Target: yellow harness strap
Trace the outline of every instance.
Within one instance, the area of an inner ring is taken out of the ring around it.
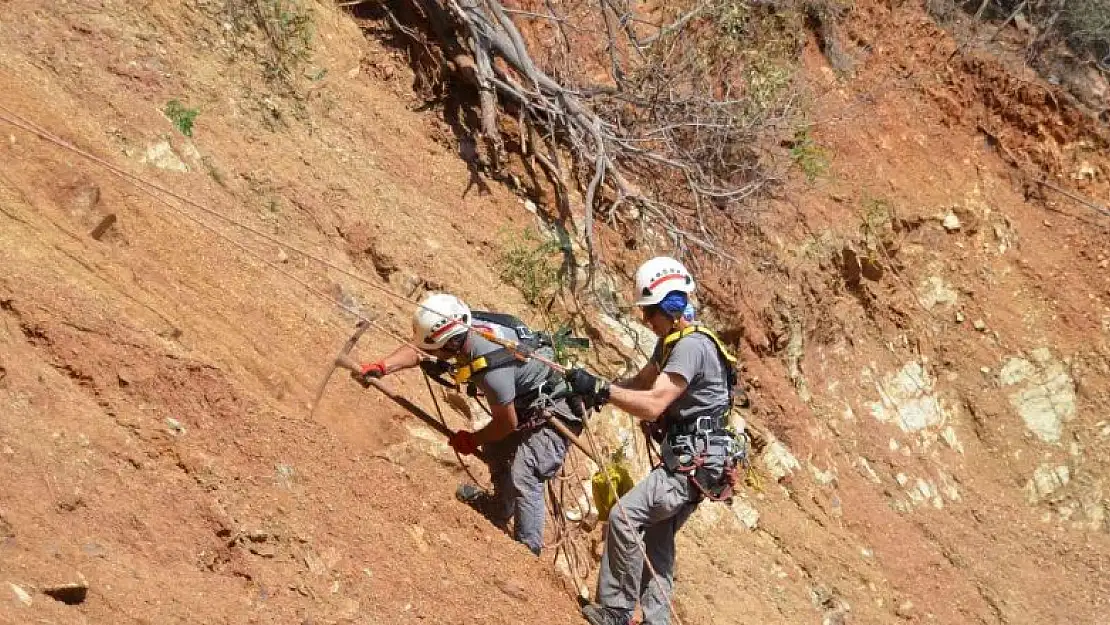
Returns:
[[[459,364],[455,369],[453,377],[456,383],[460,385],[466,384],[471,378],[475,374],[488,367],[488,363],[484,357],[479,357],[465,364]]]
[[[666,336],[663,340],[663,348],[661,352],[659,366],[662,367],[666,362],[675,345],[679,340],[696,332],[702,333],[712,339],[719,352],[734,369],[738,362],[735,356],[730,353],[723,342],[713,331],[706,327],[699,324],[694,324]]]

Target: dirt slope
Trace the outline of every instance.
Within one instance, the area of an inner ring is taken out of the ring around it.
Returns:
[[[467,622],[516,623],[542,613],[572,623],[575,610],[547,562],[537,562],[452,497],[456,470],[422,452],[395,408],[337,378],[317,424],[307,421],[305,404],[353,321],[291,281],[93,165],[8,126],[3,134],[2,323],[0,448],[6,482],[0,493],[4,533],[0,565],[2,622]],[[254,95],[233,79],[238,68],[205,51],[197,30],[221,28],[217,19],[177,3],[7,3],[0,52],[3,106],[118,164],[187,194],[190,198],[373,277],[397,249],[409,249],[397,271],[463,285],[476,303],[493,303],[478,294],[511,300],[468,245],[495,235],[467,218],[481,211],[515,209],[507,197],[459,198],[467,179],[466,166],[420,132],[422,124],[388,88],[353,70],[385,54],[368,49],[356,27],[329,10],[317,9],[315,62],[328,69],[341,100],[307,99],[304,115],[319,123],[273,123],[253,108],[270,96]],[[362,301],[402,332],[409,315],[345,282],[335,281],[293,255],[253,241],[252,249],[325,292]],[[72,608],[35,593],[29,608],[14,598],[9,582],[28,590],[75,580],[79,573],[92,585],[86,604]],[[187,98],[202,108],[193,142],[179,136],[159,110],[172,97]],[[190,172],[168,172],[140,163],[149,146],[168,138]],[[100,243],[85,234],[108,211],[120,219]],[[380,335],[367,342],[387,350],[393,342]]]
[[[1026,198],[1026,175],[1042,171],[1106,198],[1107,160],[1083,119],[1044,104],[1051,89],[1032,79],[1020,85],[987,59],[944,63],[952,44],[916,7],[859,2],[847,30],[860,60],[854,75],[836,80],[821,58],[807,50],[807,74],[820,89],[814,134],[832,155],[831,172],[811,185],[799,179],[733,248],[750,262],[717,270],[706,262],[703,293],[743,343],[757,418],[784,441],[798,463],[761,495],[751,494],[734,509],[705,505],[681,536],[678,607],[686,622],[1106,623],[1110,554],[1105,515],[1110,367],[1106,223],[1072,204]],[[354,320],[290,276],[407,334],[409,311],[369,287],[169,199],[173,209],[78,156],[5,124],[0,146],[0,472],[0,622],[578,623],[574,603],[547,557],[538,561],[451,497],[459,473],[442,446],[391,405],[337,375],[313,423],[304,407]],[[233,2],[7,1],[0,29],[0,106],[125,169],[402,294],[447,287],[477,306],[529,312],[492,266],[502,231],[533,223],[519,200],[498,186],[481,195],[437,111],[418,111],[404,63],[332,7],[312,5],[312,51],[278,58]],[[68,607],[36,591],[82,576],[91,584],[85,603]],[[161,112],[171,98],[200,109],[192,139],[182,136]],[[417,377],[400,376],[391,383],[423,402],[427,395]],[[119,220],[99,242],[86,234],[108,212]],[[249,247],[252,256],[192,222],[188,213]],[[393,340],[377,332],[364,339],[363,353],[392,348]],[[613,249],[606,255],[617,264],[639,261],[631,251]],[[1073,180],[1084,161],[1100,173]],[[957,231],[942,225],[949,211],[962,223]]]

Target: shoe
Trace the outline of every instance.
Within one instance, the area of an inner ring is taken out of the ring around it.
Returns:
[[[472,506],[477,506],[481,504],[486,500],[490,499],[490,494],[483,489],[472,484],[465,483],[458,486],[456,492],[456,497],[459,501]]]
[[[605,607],[600,605],[590,604],[581,608],[581,612],[586,621],[593,625],[630,625],[630,612],[621,609]]]

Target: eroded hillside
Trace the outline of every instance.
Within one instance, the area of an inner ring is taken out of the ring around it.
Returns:
[[[251,3],[88,0],[44,3],[8,0],[0,26],[0,114],[42,126],[39,135],[5,122],[0,149],[0,471],[0,622],[453,623],[580,622],[572,592],[547,556],[537,560],[451,496],[462,474],[444,445],[385,399],[335,376],[313,421],[305,406],[355,319],[334,304],[358,308],[395,333],[407,334],[410,309],[361,280],[406,296],[447,288],[477,306],[542,318],[502,276],[498,261],[507,237],[538,225],[530,206],[499,184],[478,185],[442,112],[415,95],[407,58],[329,4],[297,4],[294,15],[250,13]],[[1110,254],[1106,217],[1035,183],[1041,178],[1096,199],[1108,196],[1104,129],[1056,97],[1056,88],[955,43],[919,6],[860,1],[843,19],[853,72],[837,75],[810,40],[802,60],[814,92],[812,137],[828,156],[828,169],[811,181],[799,174],[726,243],[739,262],[698,261],[702,303],[744,353],[755,422],[781,440],[762,461],[769,485],[728,507],[705,505],[681,535],[677,605],[684,622],[1101,623],[1108,619],[1110,544],[1107,520]],[[647,253],[602,230],[603,254],[616,280]],[[136,185],[59,144],[67,143],[196,203]],[[85,602],[70,607],[40,592],[84,577],[90,587]],[[172,100],[197,112],[189,137],[165,113]],[[423,382],[415,375],[390,379],[394,387],[428,404]],[[393,338],[372,330],[358,348],[364,355],[394,347]],[[618,347],[625,338],[590,312],[597,339]],[[594,424],[614,436],[628,421],[606,412]],[[98,240],[88,234],[109,213],[117,219]],[[221,216],[297,247],[275,245]],[[329,270],[298,249],[362,277]]]

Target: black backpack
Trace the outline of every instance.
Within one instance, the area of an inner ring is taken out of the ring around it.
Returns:
[[[553,342],[550,335],[545,332],[534,332],[521,320],[512,314],[475,310],[472,314],[472,325],[476,322],[484,322],[508,328],[514,331],[518,342],[527,347],[534,349],[552,346]]]

